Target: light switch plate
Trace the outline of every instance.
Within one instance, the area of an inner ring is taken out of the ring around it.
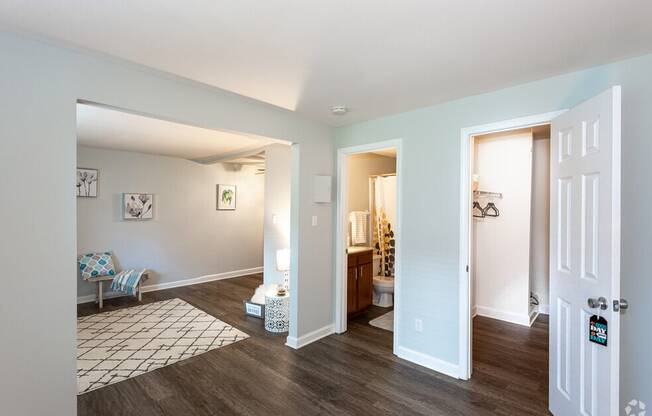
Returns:
[[[312,215],[312,226],[317,226],[318,224],[318,218],[315,214],[313,217]]]

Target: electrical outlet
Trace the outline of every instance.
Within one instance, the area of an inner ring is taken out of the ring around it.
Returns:
[[[423,324],[422,320],[417,318],[416,320],[415,318],[415,331],[420,332],[424,331],[423,330]]]

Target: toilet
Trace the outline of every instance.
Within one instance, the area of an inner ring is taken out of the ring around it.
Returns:
[[[373,278],[373,305],[381,307],[389,307],[393,306],[394,280],[394,276],[387,276],[375,275]],[[382,258],[380,255],[373,255],[373,262],[374,274],[378,273],[380,269],[380,265]]]

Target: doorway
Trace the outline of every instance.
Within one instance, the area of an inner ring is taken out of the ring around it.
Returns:
[[[530,327],[539,314],[548,314],[549,230],[550,124],[475,136],[471,137],[473,154],[471,169],[473,199],[472,210],[470,274],[473,317],[481,316]]]
[[[519,390],[528,395],[532,408],[544,412],[548,407],[548,341],[549,333],[548,304],[549,228],[550,124],[472,136],[471,140],[472,222],[470,229],[471,253],[469,265],[471,288],[472,365],[476,370],[472,378],[481,382],[497,372],[519,386]]]
[[[474,303],[472,279],[473,273],[472,269],[474,250],[473,228],[474,214],[473,168],[475,144],[475,137],[525,129],[530,129],[538,126],[549,125],[551,121],[567,110],[533,116],[462,129],[461,136],[461,175],[460,258],[460,330],[459,334],[460,358],[460,379],[470,379],[472,372],[472,354],[473,330],[472,319],[474,315]],[[479,189],[478,183],[476,195],[486,192],[488,205],[489,199],[495,199],[502,195],[500,191],[496,191]],[[486,205],[482,205],[482,209],[486,209]]]
[[[375,318],[382,318],[379,327],[393,331],[393,344],[396,349],[399,326],[401,251],[400,232],[401,178],[401,139],[339,149],[338,154],[336,256],[336,303],[335,332],[340,333],[346,332],[349,318],[369,313]],[[390,282],[393,290],[386,290]]]

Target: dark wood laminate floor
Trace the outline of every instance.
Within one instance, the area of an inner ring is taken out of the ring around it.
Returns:
[[[251,338],[77,397],[79,416],[125,415],[418,415],[547,415],[547,352],[548,320],[540,319],[530,329],[485,318],[474,319],[474,375],[471,381],[455,380],[400,359],[391,353],[392,333],[368,325],[369,320],[388,310],[375,308],[351,321],[347,333],[328,337],[296,351],[284,346],[285,336],[267,333],[258,319],[245,316],[242,311],[242,302],[262,280],[260,274],[144,294],[144,303],[178,297],[248,333]],[[105,301],[105,311],[138,304],[131,297]],[[79,316],[97,312],[96,305],[91,303],[78,306]]]

